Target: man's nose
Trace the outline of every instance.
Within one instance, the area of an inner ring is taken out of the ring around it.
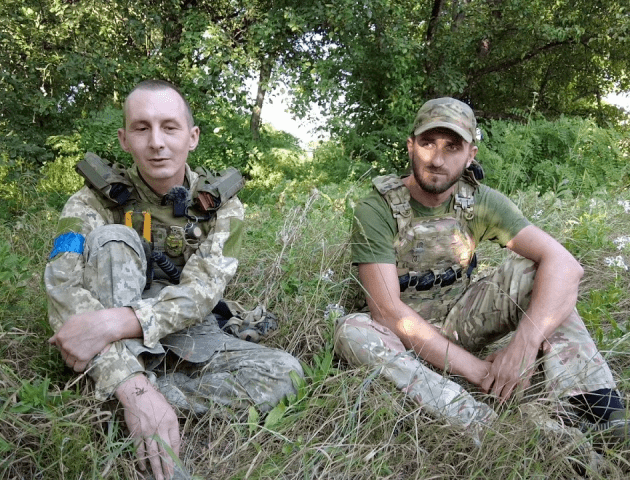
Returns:
[[[435,167],[439,167],[443,165],[444,163],[444,157],[443,152],[441,148],[436,148],[431,157],[431,165]]]
[[[164,141],[162,133],[160,129],[159,128],[155,128],[151,130],[150,141],[150,147],[154,148],[155,149],[160,149],[164,147]]]

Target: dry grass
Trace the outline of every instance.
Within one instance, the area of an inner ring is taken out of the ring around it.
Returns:
[[[261,301],[281,319],[281,328],[265,339],[265,344],[284,348],[303,361],[310,374],[282,415],[272,424],[249,421],[248,412],[235,412],[215,405],[203,418],[181,418],[182,459],[199,478],[302,479],[577,479],[576,469],[591,479],[621,479],[629,476],[628,448],[609,449],[600,460],[600,471],[589,470],[589,457],[583,446],[545,435],[516,402],[498,410],[502,418],[477,447],[469,433],[426,415],[423,410],[369,369],[349,367],[332,355],[332,325],[323,318],[324,307],[331,303],[342,303],[350,310],[361,296],[348,258],[346,201],[363,193],[330,189],[313,196],[306,196],[286,206],[252,206],[248,209],[247,234],[241,267],[226,296],[251,307]],[[45,343],[50,331],[46,321],[44,295],[40,279],[53,231],[56,211],[41,204],[15,222],[0,227],[0,236],[10,244],[10,253],[27,266],[21,279],[2,283],[4,304],[0,310],[0,479],[139,479],[116,405],[101,404],[91,399],[89,382],[64,369],[58,354]],[[580,309],[592,317],[602,311],[602,344],[625,392],[629,390],[628,336],[610,327],[608,316],[625,330],[630,302],[629,273],[602,266],[602,259],[616,252],[611,242],[616,235],[630,235],[628,215],[611,202],[605,205],[605,221],[583,216],[589,212],[588,201],[554,203],[555,199],[524,194],[516,200],[529,217],[543,210],[536,222],[576,250],[585,267]],[[616,305],[595,305],[590,291],[611,290],[611,284],[623,292]],[[481,249],[482,268],[490,269],[502,260],[504,252],[494,246]],[[538,413],[552,413],[553,407],[537,395],[533,403]],[[593,236],[582,226],[587,221],[594,222]]]

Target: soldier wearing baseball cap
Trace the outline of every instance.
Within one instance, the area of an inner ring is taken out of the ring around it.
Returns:
[[[351,242],[353,264],[358,265],[358,275],[365,291],[369,312],[352,313],[336,319],[334,350],[351,364],[381,368],[382,374],[434,416],[467,428],[474,435],[498,419],[494,409],[449,378],[449,373],[463,378],[483,392],[505,401],[529,385],[539,352],[545,347],[542,362],[549,398],[569,400],[557,405],[560,412],[569,403],[576,411],[569,412],[585,423],[590,422],[616,440],[627,438],[627,424],[623,405],[610,369],[596,347],[575,307],[582,267],[561,244],[527,220],[513,202],[499,192],[480,183],[469,169],[475,163],[477,122],[470,106],[447,96],[427,101],[418,111],[407,144],[412,173],[405,177],[387,175],[373,178],[374,191],[356,204]],[[517,253],[484,279],[471,281],[477,262],[475,248],[481,241],[492,241]],[[491,357],[481,358],[475,354],[509,332],[514,332],[510,343]],[[550,419],[544,424],[562,431],[562,425]]]

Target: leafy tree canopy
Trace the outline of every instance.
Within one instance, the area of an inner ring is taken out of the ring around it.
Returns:
[[[251,116],[250,135],[257,140],[260,130],[260,113],[266,92],[280,79],[289,83],[295,96],[294,111],[303,116],[313,101],[331,116],[330,131],[363,159],[394,165],[416,108],[428,98],[447,94],[468,101],[483,119],[528,119],[533,110],[551,118],[563,115],[593,116],[600,126],[615,120],[616,110],[603,104],[601,98],[610,91],[630,89],[627,67],[630,59],[630,7],[625,0],[423,0],[339,0],[334,2],[290,0],[185,0],[132,2],[128,0],[6,0],[0,4],[0,104],[1,152],[6,159],[24,158],[37,165],[54,157],[47,137],[73,134],[80,124],[107,107],[116,106],[133,85],[144,78],[163,78],[178,84],[190,99],[205,132],[230,123],[235,116]],[[257,77],[259,91],[253,105],[247,97],[246,78]]]

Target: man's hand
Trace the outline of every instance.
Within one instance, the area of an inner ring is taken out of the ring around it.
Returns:
[[[486,393],[491,393],[504,402],[509,399],[515,390],[522,391],[529,386],[540,345],[535,342],[527,341],[518,329],[510,343],[504,348],[488,356],[485,360],[491,362],[489,374],[481,383],[481,389]]]
[[[125,338],[133,338],[141,336],[142,332],[140,325],[132,309],[127,307],[122,307],[88,312],[71,316],[63,325],[59,331],[48,340],[50,344],[57,346],[65,363],[76,372],[83,372],[93,357],[107,349],[112,342]]]
[[[116,391],[116,396],[124,408],[124,417],[128,428],[136,446],[140,469],[144,471],[147,467],[146,462],[148,458],[155,480],[171,479],[174,471],[174,460],[170,451],[179,456],[180,441],[178,420],[174,411],[162,394],[153,387],[145,375],[139,374],[128,379],[119,386]]]

